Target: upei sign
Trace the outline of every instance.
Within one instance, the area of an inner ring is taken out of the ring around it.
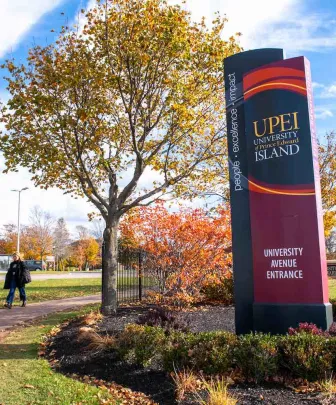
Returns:
[[[266,49],[246,52],[232,56],[224,62],[226,86],[228,148],[229,152],[233,241],[233,263],[234,267],[237,333],[245,333],[252,330],[285,333],[290,326],[295,326],[300,322],[312,322],[325,329],[330,325],[332,318],[331,306],[328,302],[327,274],[316,139],[309,62],[303,57],[283,60],[282,50]],[[245,256],[244,264],[240,256]],[[246,322],[246,312],[250,316]]]

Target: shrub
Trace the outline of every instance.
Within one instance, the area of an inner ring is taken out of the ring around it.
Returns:
[[[317,327],[314,323],[299,323],[299,327],[295,328],[290,327],[288,330],[288,334],[291,335],[295,335],[304,333],[314,335],[324,336],[328,336],[328,333]]]
[[[336,317],[336,299],[329,299],[330,304],[331,302],[332,307],[333,317]]]
[[[232,349],[235,345],[237,341],[237,337],[233,334],[225,332],[203,332],[205,333],[192,334],[174,333],[169,340],[164,352],[163,360],[165,368],[168,370],[187,368],[198,370],[210,374],[225,373],[233,367],[233,353]]]
[[[202,291],[207,301],[213,301],[223,303],[227,305],[231,305],[234,301],[233,286],[233,280],[232,276],[227,278],[223,278],[218,282],[214,282],[206,284],[203,288]]]
[[[133,324],[126,327],[116,341],[96,341],[96,350],[106,350],[106,347],[115,348],[124,359],[143,366],[153,365],[154,360],[167,371],[192,370],[194,372],[203,372],[210,375],[225,374],[236,368],[247,380],[252,379],[258,383],[286,371],[293,377],[316,381],[322,379],[331,374],[332,370],[336,370],[336,338],[326,335],[313,325],[301,325],[297,328],[291,330],[290,335],[282,336],[274,336],[259,333],[239,336],[226,332],[187,333],[172,329],[169,334],[164,328]]]
[[[332,368],[333,355],[330,349],[330,341],[324,336],[307,333],[300,333],[283,337],[279,343],[279,349],[281,356],[282,366],[289,371],[292,376],[302,378],[311,381],[317,380],[323,378],[327,372],[327,374],[331,372]]]
[[[178,331],[174,331],[168,338],[162,352],[163,358],[163,363],[165,370],[169,371],[185,369],[192,369],[192,364],[191,357],[189,353],[190,348],[193,347],[196,335],[192,333],[185,333]]]
[[[118,350],[121,356],[126,360],[144,366],[148,366],[152,361],[156,357],[160,354],[160,350],[165,343],[165,331],[161,328],[154,328],[154,327],[132,324],[127,326],[119,336],[118,341]]]
[[[336,322],[333,322],[330,327],[328,331],[329,335],[333,337],[336,336]]]
[[[239,337],[238,343],[234,350],[234,355],[237,367],[240,369],[246,379],[252,379],[257,382],[273,376],[278,372],[279,358],[277,348],[278,337],[261,334],[247,334]]]
[[[327,349],[326,349],[330,354],[332,358],[332,367],[333,375],[335,378],[336,368],[336,338],[331,332],[330,335],[329,339],[327,339]],[[325,375],[324,377],[326,377]]]
[[[146,325],[154,327],[160,327],[167,331],[176,330],[180,330],[185,332],[189,332],[189,326],[187,322],[181,319],[178,319],[177,315],[173,312],[161,307],[156,308],[148,311],[146,314],[139,316],[137,324],[142,325]]]

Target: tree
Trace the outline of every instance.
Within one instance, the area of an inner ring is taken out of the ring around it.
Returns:
[[[103,221],[99,218],[96,218],[92,220],[92,226],[90,230],[91,235],[96,239],[99,244],[102,244],[103,241],[104,225]]]
[[[322,202],[324,213],[324,218],[325,236],[329,237],[333,229],[336,225],[336,215],[335,211],[336,201],[336,133],[333,131],[327,133],[324,142],[319,142],[319,160],[321,183],[321,190]]]
[[[31,225],[27,229],[28,236],[27,238],[31,245],[31,250],[37,254],[39,259],[43,261],[46,255],[52,253],[53,249],[53,241],[54,225],[54,221],[51,216],[48,212],[42,210],[41,207],[35,206],[31,212],[30,219]]]
[[[70,242],[70,235],[64,218],[59,218],[56,224],[53,235],[54,239],[53,243],[54,247],[54,252],[56,256],[56,261],[57,267],[64,268],[64,261],[68,254],[68,250]]]
[[[3,226],[2,236],[1,239],[2,253],[7,254],[12,254],[16,251],[17,245],[17,229],[16,225],[12,224],[7,224]],[[23,250],[22,251],[24,254]]]
[[[96,240],[92,237],[81,233],[79,239],[72,244],[71,253],[71,261],[80,268],[81,271],[84,267],[85,271],[90,265],[94,265],[98,262],[98,258],[100,249],[100,247]]]
[[[0,145],[6,161],[6,172],[14,170],[19,166],[28,167],[35,185],[46,189],[55,186],[73,195],[85,196],[98,210],[105,222],[104,239],[102,310],[106,314],[116,312],[116,282],[118,247],[118,225],[122,216],[134,207],[149,204],[167,194],[190,197],[194,184],[200,191],[213,180],[216,173],[212,171],[212,163],[226,155],[224,124],[224,90],[222,66],[223,58],[241,50],[233,36],[226,41],[220,38],[225,20],[217,16],[209,30],[204,23],[192,23],[190,13],[175,5],[168,5],[167,0],[107,0],[104,4],[98,2],[95,8],[86,14],[87,21],[82,34],[63,28],[55,44],[44,47],[37,46],[30,50],[27,65],[17,65],[12,59],[5,62],[11,77],[7,78],[10,98],[1,115],[6,131],[0,140]],[[139,182],[147,174],[152,174],[153,181]]]
[[[90,232],[88,228],[84,226],[80,225],[77,225],[79,226],[76,226],[76,232],[77,230],[79,240],[89,239],[90,235]]]
[[[6,242],[4,238],[0,238],[0,254],[4,254],[7,253],[6,250]]]
[[[327,259],[333,259],[333,261],[336,257],[336,231],[334,230],[330,232],[330,233],[326,238],[326,245],[327,255]]]
[[[139,248],[144,252],[145,259],[143,265],[147,272],[157,279],[161,294],[169,293],[175,297],[189,301],[199,297],[201,289],[210,282],[214,283],[219,282],[225,277],[231,277],[231,236],[230,217],[226,208],[219,205],[214,211],[208,212],[202,209],[182,209],[177,212],[169,212],[161,202],[151,207],[142,207],[130,213],[121,223],[121,240],[124,247]]]

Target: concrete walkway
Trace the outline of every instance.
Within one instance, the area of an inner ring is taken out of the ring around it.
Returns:
[[[49,314],[74,308],[89,304],[99,303],[101,299],[101,295],[92,295],[90,296],[80,297],[57,300],[45,301],[40,303],[28,304],[26,308],[14,307],[10,310],[6,308],[0,310],[0,331],[4,331],[21,324],[25,322],[33,321],[34,319],[42,317]]]

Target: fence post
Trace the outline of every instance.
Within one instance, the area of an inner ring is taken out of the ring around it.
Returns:
[[[143,300],[142,299],[142,262],[141,251],[139,251],[138,258],[139,269],[138,278],[138,285],[139,301]]]

